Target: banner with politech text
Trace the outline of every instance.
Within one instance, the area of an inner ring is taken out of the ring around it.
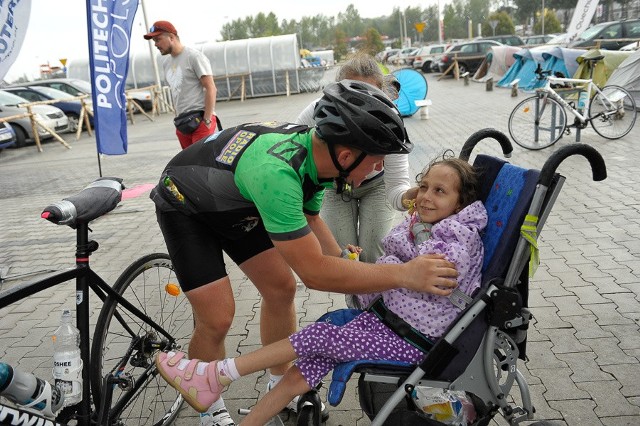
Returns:
[[[0,0],[0,81],[4,78],[11,66],[17,58],[24,40],[29,21],[31,6],[31,0]]]
[[[90,75],[92,88],[92,97],[97,147],[99,153],[114,155],[127,154],[127,119],[125,97],[125,83],[129,65],[130,37],[134,19],[138,4],[138,0],[87,0],[87,17],[89,40]]]

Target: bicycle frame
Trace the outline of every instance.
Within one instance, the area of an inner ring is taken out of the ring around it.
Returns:
[[[76,266],[72,269],[56,273],[41,279],[20,285],[0,293],[0,310],[11,304],[27,298],[39,292],[74,279],[76,280],[76,323],[80,333],[80,351],[83,364],[82,373],[83,392],[81,401],[74,406],[66,407],[58,413],[58,418],[63,414],[77,414],[77,425],[82,426],[87,426],[91,424],[91,416],[98,414],[92,411],[89,371],[90,366],[89,307],[89,288],[99,296],[103,303],[108,296],[117,299],[119,304],[132,314],[156,330],[166,338],[171,345],[174,339],[169,333],[111,288],[97,273],[90,269],[89,260],[90,254],[98,248],[98,244],[88,239],[88,224],[77,224]],[[98,425],[108,425],[110,417],[117,417],[128,401],[123,401],[111,410],[103,410],[105,403],[111,396],[109,391],[102,393],[101,412],[96,420]],[[141,387],[144,381],[142,376],[134,385],[134,389]],[[123,327],[129,329],[126,323],[120,316],[116,315]],[[13,410],[9,407],[0,403],[0,413],[6,408]],[[117,376],[112,374],[104,380],[113,379],[117,380]],[[47,419],[48,424],[55,425],[59,424]],[[45,419],[35,413],[34,417]]]
[[[587,115],[589,103],[585,106],[584,115],[575,107],[561,97],[559,93],[555,91],[551,85],[554,83],[566,83],[577,84],[582,86],[586,86],[586,90],[590,99],[593,92],[603,94],[595,83],[594,84],[592,79],[583,79],[563,78],[548,76],[544,87],[537,90],[551,97],[572,113],[582,124],[586,124],[590,119]]]

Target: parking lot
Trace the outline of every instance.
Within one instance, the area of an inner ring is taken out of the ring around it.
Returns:
[[[582,158],[569,158],[558,170],[568,178],[540,239],[541,264],[530,286],[530,305],[536,322],[529,328],[529,362],[518,364],[530,385],[538,422],[557,425],[640,425],[640,300],[640,178],[635,151],[640,135],[640,124],[620,141],[604,141],[591,128],[582,131],[582,141],[596,148],[606,160],[608,179],[593,183],[587,162]],[[137,115],[135,125],[129,125],[129,151],[127,155],[100,157],[96,154],[95,141],[84,133],[78,142],[73,135],[66,135],[70,150],[54,140],[44,144],[42,154],[34,146],[0,151],[0,213],[3,223],[0,233],[0,267],[6,280],[1,285],[4,290],[23,280],[21,274],[73,266],[75,239],[72,231],[66,227],[57,227],[39,218],[43,207],[77,192],[100,175],[122,177],[127,187],[156,183],[165,164],[180,150],[170,116],[163,115],[151,121]],[[509,112],[525,96],[511,97],[508,89],[485,90],[485,85],[446,78],[437,82],[438,75],[426,74],[429,86],[427,97],[432,100],[428,119],[422,120],[419,113],[404,119],[415,148],[409,158],[412,177],[432,159],[448,149],[458,153],[465,140],[476,131],[490,126],[506,133]],[[25,301],[0,315],[0,359],[26,369],[34,369],[45,377],[50,374],[52,349],[50,337],[62,307],[74,302],[74,288],[71,284],[46,292],[36,301]],[[118,211],[92,224],[93,238],[101,244],[91,263],[99,274],[114,281],[127,265],[143,254],[166,251],[147,193],[124,201]],[[224,127],[261,120],[291,120],[320,93],[301,94],[226,102],[219,100],[216,109]],[[259,347],[259,294],[235,266],[228,264],[238,302],[235,319],[227,343],[228,356],[243,353]],[[344,307],[343,295],[309,290],[299,283],[296,304],[300,327],[313,321],[324,312]],[[233,384],[224,396],[230,411],[238,421],[237,408],[251,407],[265,390],[265,375],[257,374]],[[359,406],[353,378],[341,405],[332,409],[328,425],[369,425]],[[539,168],[553,151],[574,141],[572,134],[544,151],[527,151],[515,145],[512,162],[523,167]],[[183,409],[177,425],[197,425],[196,413],[188,407]],[[476,151],[499,156],[499,146],[487,140]],[[96,321],[97,303],[91,317]]]

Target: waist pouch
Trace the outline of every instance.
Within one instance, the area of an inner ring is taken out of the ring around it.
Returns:
[[[200,110],[193,111],[188,111],[183,113],[179,115],[174,118],[174,124],[177,130],[185,134],[190,134],[194,132],[199,126],[203,119],[204,111]]]

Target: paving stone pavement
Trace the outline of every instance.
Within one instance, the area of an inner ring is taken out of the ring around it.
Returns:
[[[582,131],[582,140],[599,150],[607,163],[608,179],[593,183],[587,162],[582,158],[568,158],[559,169],[568,179],[540,238],[541,264],[531,284],[531,308],[536,319],[529,332],[529,362],[518,364],[529,383],[538,424],[561,425],[640,425],[640,301],[640,195],[637,189],[640,181],[635,148],[640,137],[640,125],[624,138],[616,141],[603,140],[591,128]],[[99,175],[94,139],[84,134],[78,142],[73,135],[66,135],[70,150],[55,141],[46,142],[42,154],[33,147],[0,151],[0,268],[8,277],[72,265],[75,244],[72,230],[47,223],[39,218],[43,206],[75,193]],[[405,121],[416,150],[409,156],[412,176],[418,173],[427,162],[447,148],[458,152],[467,137],[481,128],[493,127],[505,132],[510,111],[525,94],[512,98],[509,90],[497,88],[488,92],[482,84],[444,79],[438,82],[435,75],[426,75],[429,84],[430,118],[423,121],[417,113]],[[0,319],[0,359],[48,377],[52,351],[49,338],[58,320],[60,309],[73,301],[73,286],[69,283],[3,310]],[[92,259],[92,267],[107,280],[115,280],[128,264],[144,254],[166,250],[147,193],[122,202],[121,214],[112,214],[94,223],[92,237],[102,246]],[[129,129],[129,154],[122,156],[106,156],[101,159],[102,175],[123,177],[127,187],[156,182],[165,164],[179,151],[170,116],[164,114],[151,122],[138,114]],[[319,93],[307,93],[218,103],[217,111],[226,127],[245,122],[263,120],[291,120]],[[228,354],[235,355],[258,348],[259,294],[233,264],[228,264],[238,302],[237,316],[227,343]],[[321,313],[343,307],[343,295],[310,291],[299,283],[296,304],[300,326],[315,320]],[[256,374],[234,384],[224,395],[229,411],[252,406],[265,390],[265,374]],[[332,410],[328,425],[363,425],[370,424],[359,408],[355,380],[351,381],[343,402]],[[539,168],[551,153],[574,140],[571,136],[542,151],[528,151],[515,146],[512,162],[521,166]],[[180,415],[177,425],[197,425],[196,413],[186,406]],[[498,144],[488,142],[477,147],[477,151],[499,156]],[[4,291],[24,279],[10,279],[1,284]],[[95,323],[99,305],[95,304],[91,319]],[[507,423],[498,418],[496,424]]]

